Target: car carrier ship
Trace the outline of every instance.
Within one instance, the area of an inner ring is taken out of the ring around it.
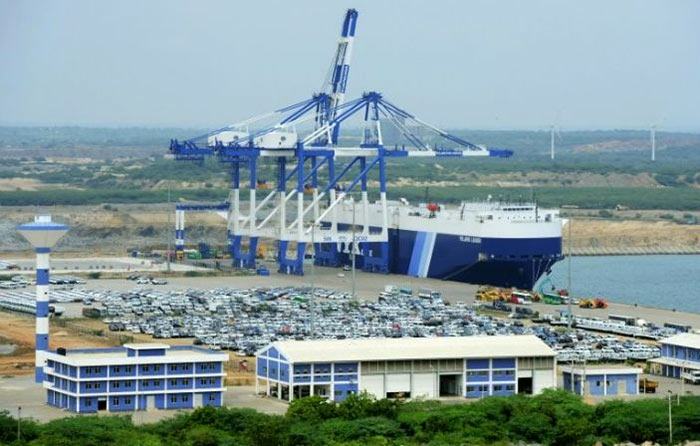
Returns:
[[[540,208],[534,203],[513,203],[496,201],[464,202],[452,209],[432,202],[414,206],[403,200],[388,202],[389,226],[389,272],[398,274],[504,287],[531,289],[540,277],[549,271],[553,264],[562,259],[562,221],[557,210]],[[382,209],[380,203],[369,204],[366,214],[360,203],[346,200],[338,206],[339,231],[352,227],[354,209],[356,221],[364,221],[366,216],[372,232],[381,231]],[[356,252],[356,268],[363,268],[366,255],[373,256],[373,250],[380,249],[379,243],[369,243],[369,249],[362,252]],[[340,260],[344,265],[351,262],[350,248],[340,243]]]

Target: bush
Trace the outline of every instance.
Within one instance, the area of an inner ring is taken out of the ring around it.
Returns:
[[[598,212],[598,216],[602,218],[614,218],[614,214],[610,211],[603,209]]]
[[[101,272],[97,271],[95,272],[89,272],[87,276],[88,276],[89,279],[99,279],[101,276]]]
[[[263,414],[250,409],[205,407],[151,424],[135,426],[127,416],[95,416],[69,417],[42,424],[22,419],[23,441],[39,446],[97,445],[114,446],[128,445],[155,446],[165,445],[318,446],[329,444],[351,446],[378,445],[507,445],[525,442],[552,446],[589,445],[599,441],[608,444],[655,442],[665,444],[668,438],[667,401],[662,398],[631,401],[607,401],[594,406],[584,403],[579,396],[560,390],[547,390],[536,396],[515,395],[507,397],[491,397],[468,404],[443,404],[433,401],[417,401],[405,403],[389,400],[376,400],[366,395],[352,396],[340,404],[326,402],[317,396],[292,401],[285,416]],[[679,405],[674,405],[674,440],[680,444],[695,439],[700,431],[700,397],[682,397]],[[0,411],[0,444],[14,444],[17,421],[9,413]]]

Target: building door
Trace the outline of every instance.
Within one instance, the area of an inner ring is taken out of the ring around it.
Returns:
[[[99,411],[103,411],[107,410],[107,401],[105,397],[99,397],[97,403],[97,410]]]
[[[461,390],[461,375],[454,374],[450,375],[439,375],[439,397],[445,397],[460,396]]]
[[[361,381],[360,391],[365,391],[379,399],[385,398],[384,379],[384,375],[363,375]]]
[[[151,410],[156,409],[155,400],[155,395],[148,395],[146,398],[146,405],[144,409],[149,410]]]
[[[413,373],[413,387],[410,394],[415,398],[420,397],[431,399],[435,397],[436,377],[437,377],[435,373]]]
[[[532,394],[533,392],[533,380],[530,376],[526,378],[518,378],[518,393],[527,394]]]

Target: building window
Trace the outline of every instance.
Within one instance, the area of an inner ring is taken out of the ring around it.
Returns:
[[[183,364],[182,369],[185,371],[189,371],[190,369],[190,364]]]
[[[173,403],[177,402],[177,399],[175,395],[171,395],[170,398],[170,402]]]
[[[114,381],[113,384],[113,388],[119,388],[120,386],[120,382],[118,381]]]
[[[91,389],[93,388],[93,384],[89,382],[84,384],[86,389]]]
[[[130,397],[126,397],[125,399],[125,403],[126,405],[130,405],[131,404],[131,400]]]
[[[216,399],[216,395],[214,394],[209,394],[209,398],[208,396],[209,401],[215,401]]]
[[[342,391],[338,390],[335,390],[334,393],[335,396],[340,396],[342,395]]]
[[[206,384],[206,380],[204,379],[200,379],[200,383],[201,385],[205,385]]]
[[[189,395],[185,394],[186,395],[182,395],[182,402],[188,402],[189,400]]]
[[[119,366],[115,366],[114,368],[114,372],[117,373],[121,372],[120,371],[120,367]]]
[[[177,384],[177,380],[173,379],[171,379],[170,382],[170,386],[176,386]]]
[[[113,405],[119,405],[119,398],[113,398]]]
[[[189,379],[183,379],[182,382],[183,385],[188,386],[189,384]]]
[[[87,407],[90,407],[92,404],[92,400],[90,399],[86,399],[85,403]]]
[[[142,365],[142,370],[143,372],[147,372],[149,371],[149,367],[148,365],[144,365],[143,367]]]
[[[125,387],[130,388],[132,387],[132,382],[130,381],[125,381]]]
[[[514,391],[515,389],[515,385],[511,384],[509,384],[505,386],[506,390],[510,391]]]
[[[142,383],[142,384],[144,387],[148,387],[149,386],[149,382],[148,380],[144,380]]]
[[[159,372],[160,370],[160,366],[161,365],[157,364],[153,366],[155,372]]]
[[[169,366],[169,370],[172,372],[177,370],[177,366],[176,364],[172,364]]]
[[[130,373],[131,373],[132,369],[132,367],[130,366],[125,366],[125,372]]]
[[[493,391],[496,392],[501,391],[503,390],[503,386],[501,385],[494,385],[493,387]]]
[[[157,387],[158,386],[160,386],[160,380],[154,380],[153,383],[153,385]]]

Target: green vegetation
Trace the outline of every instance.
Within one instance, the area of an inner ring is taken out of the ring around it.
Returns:
[[[515,155],[508,159],[478,158],[432,158],[388,159],[387,177],[390,182],[400,182],[401,186],[390,186],[389,193],[392,198],[404,197],[414,202],[425,200],[425,187],[416,183],[430,184],[429,199],[455,204],[463,200],[497,198],[516,200],[536,198],[542,206],[554,207],[570,205],[591,209],[612,209],[618,204],[634,209],[700,210],[700,134],[657,132],[658,161],[652,163],[648,158],[648,132],[628,130],[565,132],[557,143],[557,159],[549,160],[549,131],[478,131],[456,130],[456,134],[476,143],[515,150]],[[37,190],[23,190],[19,181],[17,190],[0,191],[0,206],[36,205],[62,205],[166,202],[168,184],[172,189],[172,200],[213,201],[226,199],[231,167],[209,157],[201,165],[164,159],[170,138],[181,139],[203,133],[198,130],[178,129],[38,127],[34,128],[0,127],[0,147],[8,149],[0,153],[0,179],[21,178],[35,180],[41,184]],[[273,182],[276,176],[274,159],[260,159],[258,179]],[[388,148],[402,144],[400,136],[386,125],[385,142]],[[357,144],[359,129],[349,129],[351,135],[343,143]],[[373,185],[379,177],[375,168],[369,175]],[[322,182],[327,177],[327,169],[318,171]],[[339,161],[335,171],[341,171],[347,159]],[[356,169],[343,180],[345,185],[349,184]],[[247,174],[243,174],[242,185],[247,186]],[[67,157],[63,162],[54,157]],[[513,187],[498,187],[499,183]]]
[[[451,186],[447,187],[430,187],[428,191],[429,199],[454,205],[467,200],[486,200],[489,195],[495,200],[500,199],[518,201],[535,199],[542,207],[560,207],[566,205],[573,205],[586,209],[611,209],[620,204],[632,209],[647,210],[672,210],[695,211],[700,209],[700,191],[695,188],[647,188],[625,187],[505,187],[483,186]],[[40,205],[99,205],[105,203],[165,203],[168,198],[168,191],[160,189],[150,190],[120,188],[116,189],[99,189],[79,190],[61,189],[30,191],[0,191],[0,205],[9,206]],[[228,190],[220,188],[171,190],[171,199],[174,203],[180,199],[194,201],[223,201],[228,197]],[[426,191],[425,187],[409,186],[389,188],[389,198],[396,199],[403,197],[413,202],[423,201]]]
[[[128,417],[106,416],[69,417],[43,424],[22,420],[22,441],[16,443],[16,420],[6,413],[0,413],[0,444],[61,446],[66,445],[124,446],[129,445],[157,446],[162,445],[203,446],[230,445],[256,446],[387,445],[505,445],[520,441],[557,446],[591,445],[599,440],[604,446],[629,441],[639,444],[646,441],[668,444],[667,402],[663,399],[649,399],[634,401],[608,401],[593,407],[583,403],[579,397],[567,392],[549,390],[538,396],[491,397],[469,404],[444,405],[433,401],[400,402],[393,400],[375,400],[365,395],[349,397],[347,401],[337,405],[326,402],[317,396],[294,401],[284,416],[266,415],[250,409],[226,408],[204,408],[153,424],[134,426]],[[695,439],[700,431],[700,397],[683,397],[679,405],[672,405],[674,443]]]

